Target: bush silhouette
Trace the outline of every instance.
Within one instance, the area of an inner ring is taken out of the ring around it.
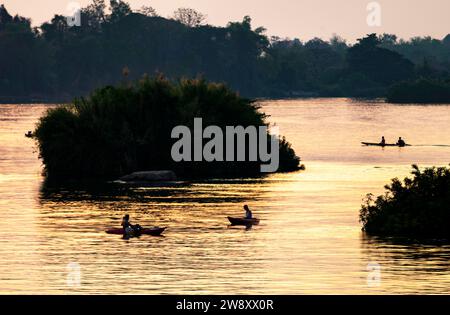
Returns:
[[[265,115],[259,111],[258,103],[241,97],[223,84],[209,83],[202,79],[184,80],[174,83],[161,76],[151,79],[146,77],[135,83],[125,83],[116,87],[109,86],[96,90],[87,98],[76,99],[73,104],[51,109],[40,120],[34,134],[44,163],[47,176],[62,178],[114,178],[134,171],[170,169],[175,171],[178,175],[187,177],[238,176],[257,175],[260,171],[260,162],[186,162],[174,163],[171,155],[171,148],[177,139],[171,139],[171,133],[174,126],[183,125],[192,128],[195,116],[203,119],[203,126],[216,125],[222,128],[226,126],[265,126]],[[286,140],[282,137],[279,142],[280,146],[280,171],[291,171],[299,168],[299,159]]]
[[[450,238],[450,168],[442,167],[425,168],[422,172],[417,165],[413,165],[413,178],[405,178],[403,184],[399,179],[395,178],[390,185],[385,186],[387,192],[383,195],[375,198],[370,194],[366,197],[365,202],[360,211],[360,220],[363,225],[363,230],[370,234],[385,236],[410,236],[417,237]]]

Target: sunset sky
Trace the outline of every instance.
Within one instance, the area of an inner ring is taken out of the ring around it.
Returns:
[[[190,7],[205,13],[208,17],[208,24],[224,26],[227,22],[241,20],[243,16],[250,15],[253,19],[253,26],[265,26],[268,30],[268,35],[277,35],[283,37],[299,38],[305,40],[315,37],[328,38],[335,33],[347,39],[351,42],[367,33],[394,33],[403,38],[428,35],[441,39],[450,32],[450,0],[378,0],[382,10],[381,21],[381,27],[369,27],[366,21],[368,13],[367,6],[372,0],[281,0],[274,1],[262,0],[232,0],[222,1],[200,0],[128,0],[134,10],[144,5],[149,5],[155,8],[160,15],[165,17],[172,14],[175,9],[181,7]],[[0,0],[12,14],[18,14],[32,18],[34,25],[38,25],[44,21],[49,20],[55,13],[66,14],[69,2],[77,2],[84,6],[92,1],[90,0]]]

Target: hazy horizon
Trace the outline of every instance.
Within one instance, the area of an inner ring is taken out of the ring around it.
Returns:
[[[344,1],[326,0],[298,0],[294,2],[290,0],[278,0],[275,6],[268,1],[248,0],[243,1],[233,0],[212,3],[208,0],[129,0],[131,7],[138,10],[142,5],[152,6],[162,17],[169,17],[178,7],[188,7],[193,8],[207,15],[208,24],[219,26],[224,26],[230,21],[240,21],[246,15],[250,15],[253,20],[253,28],[264,26],[267,30],[267,35],[294,38],[306,40],[316,37],[327,39],[336,34],[352,42],[368,33],[394,33],[400,38],[408,39],[417,36],[429,36],[440,39],[450,33],[450,20],[447,15],[450,11],[450,0],[431,0],[427,2],[419,0],[396,0],[395,2],[386,0],[373,1],[365,0],[348,0]],[[0,4],[4,4],[11,14],[18,14],[32,19],[33,25],[37,26],[50,19],[56,14],[66,15],[69,2],[79,2],[83,7],[92,2],[91,0],[2,0]],[[381,26],[369,26],[367,22],[367,5],[372,2],[378,2],[381,7]]]

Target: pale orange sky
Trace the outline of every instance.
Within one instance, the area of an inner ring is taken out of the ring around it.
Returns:
[[[181,7],[191,7],[208,15],[208,24],[224,26],[230,21],[240,21],[244,15],[250,15],[253,19],[253,27],[263,26],[268,29],[267,34],[306,40],[316,36],[327,39],[335,33],[353,42],[357,38],[369,33],[394,33],[403,38],[429,35],[436,38],[441,38],[450,33],[450,0],[378,0],[381,6],[382,12],[381,27],[368,27],[366,20],[368,13],[365,7],[373,0],[234,0],[128,0],[134,10],[144,5],[149,5],[155,8],[160,15],[165,17],[172,14],[175,9]],[[44,21],[49,20],[56,13],[64,15],[67,11],[67,7],[70,2],[77,2],[84,6],[92,1],[89,0],[0,0],[12,14],[18,14],[32,18],[34,25],[38,25]]]

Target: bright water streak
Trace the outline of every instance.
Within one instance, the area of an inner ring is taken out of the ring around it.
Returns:
[[[450,106],[401,106],[344,99],[313,99],[309,100],[266,101],[262,109],[271,115],[270,121],[277,124],[306,164],[306,172],[273,175],[262,180],[196,182],[172,187],[154,188],[137,188],[119,193],[108,191],[91,192],[75,191],[42,192],[42,168],[32,141],[24,137],[25,132],[33,128],[38,118],[47,107],[42,105],[0,105],[0,284],[0,293],[133,293],[154,294],[169,293],[186,294],[309,294],[450,293],[450,246],[422,245],[405,245],[363,237],[358,220],[358,210],[365,193],[382,193],[383,187],[392,177],[408,175],[412,162],[422,165],[447,165],[450,160]],[[118,226],[124,213],[129,213],[134,221],[146,225],[169,226],[164,238],[144,237],[127,241],[104,232],[107,227]],[[261,225],[249,230],[227,227],[226,215],[242,215],[241,206],[247,202],[262,220]],[[376,142],[383,134],[390,143],[400,136],[416,146],[403,148],[362,147],[360,141]],[[71,261],[80,265],[80,286],[73,286],[67,266]],[[366,269],[370,262],[381,266],[380,282],[369,282],[372,274]]]

